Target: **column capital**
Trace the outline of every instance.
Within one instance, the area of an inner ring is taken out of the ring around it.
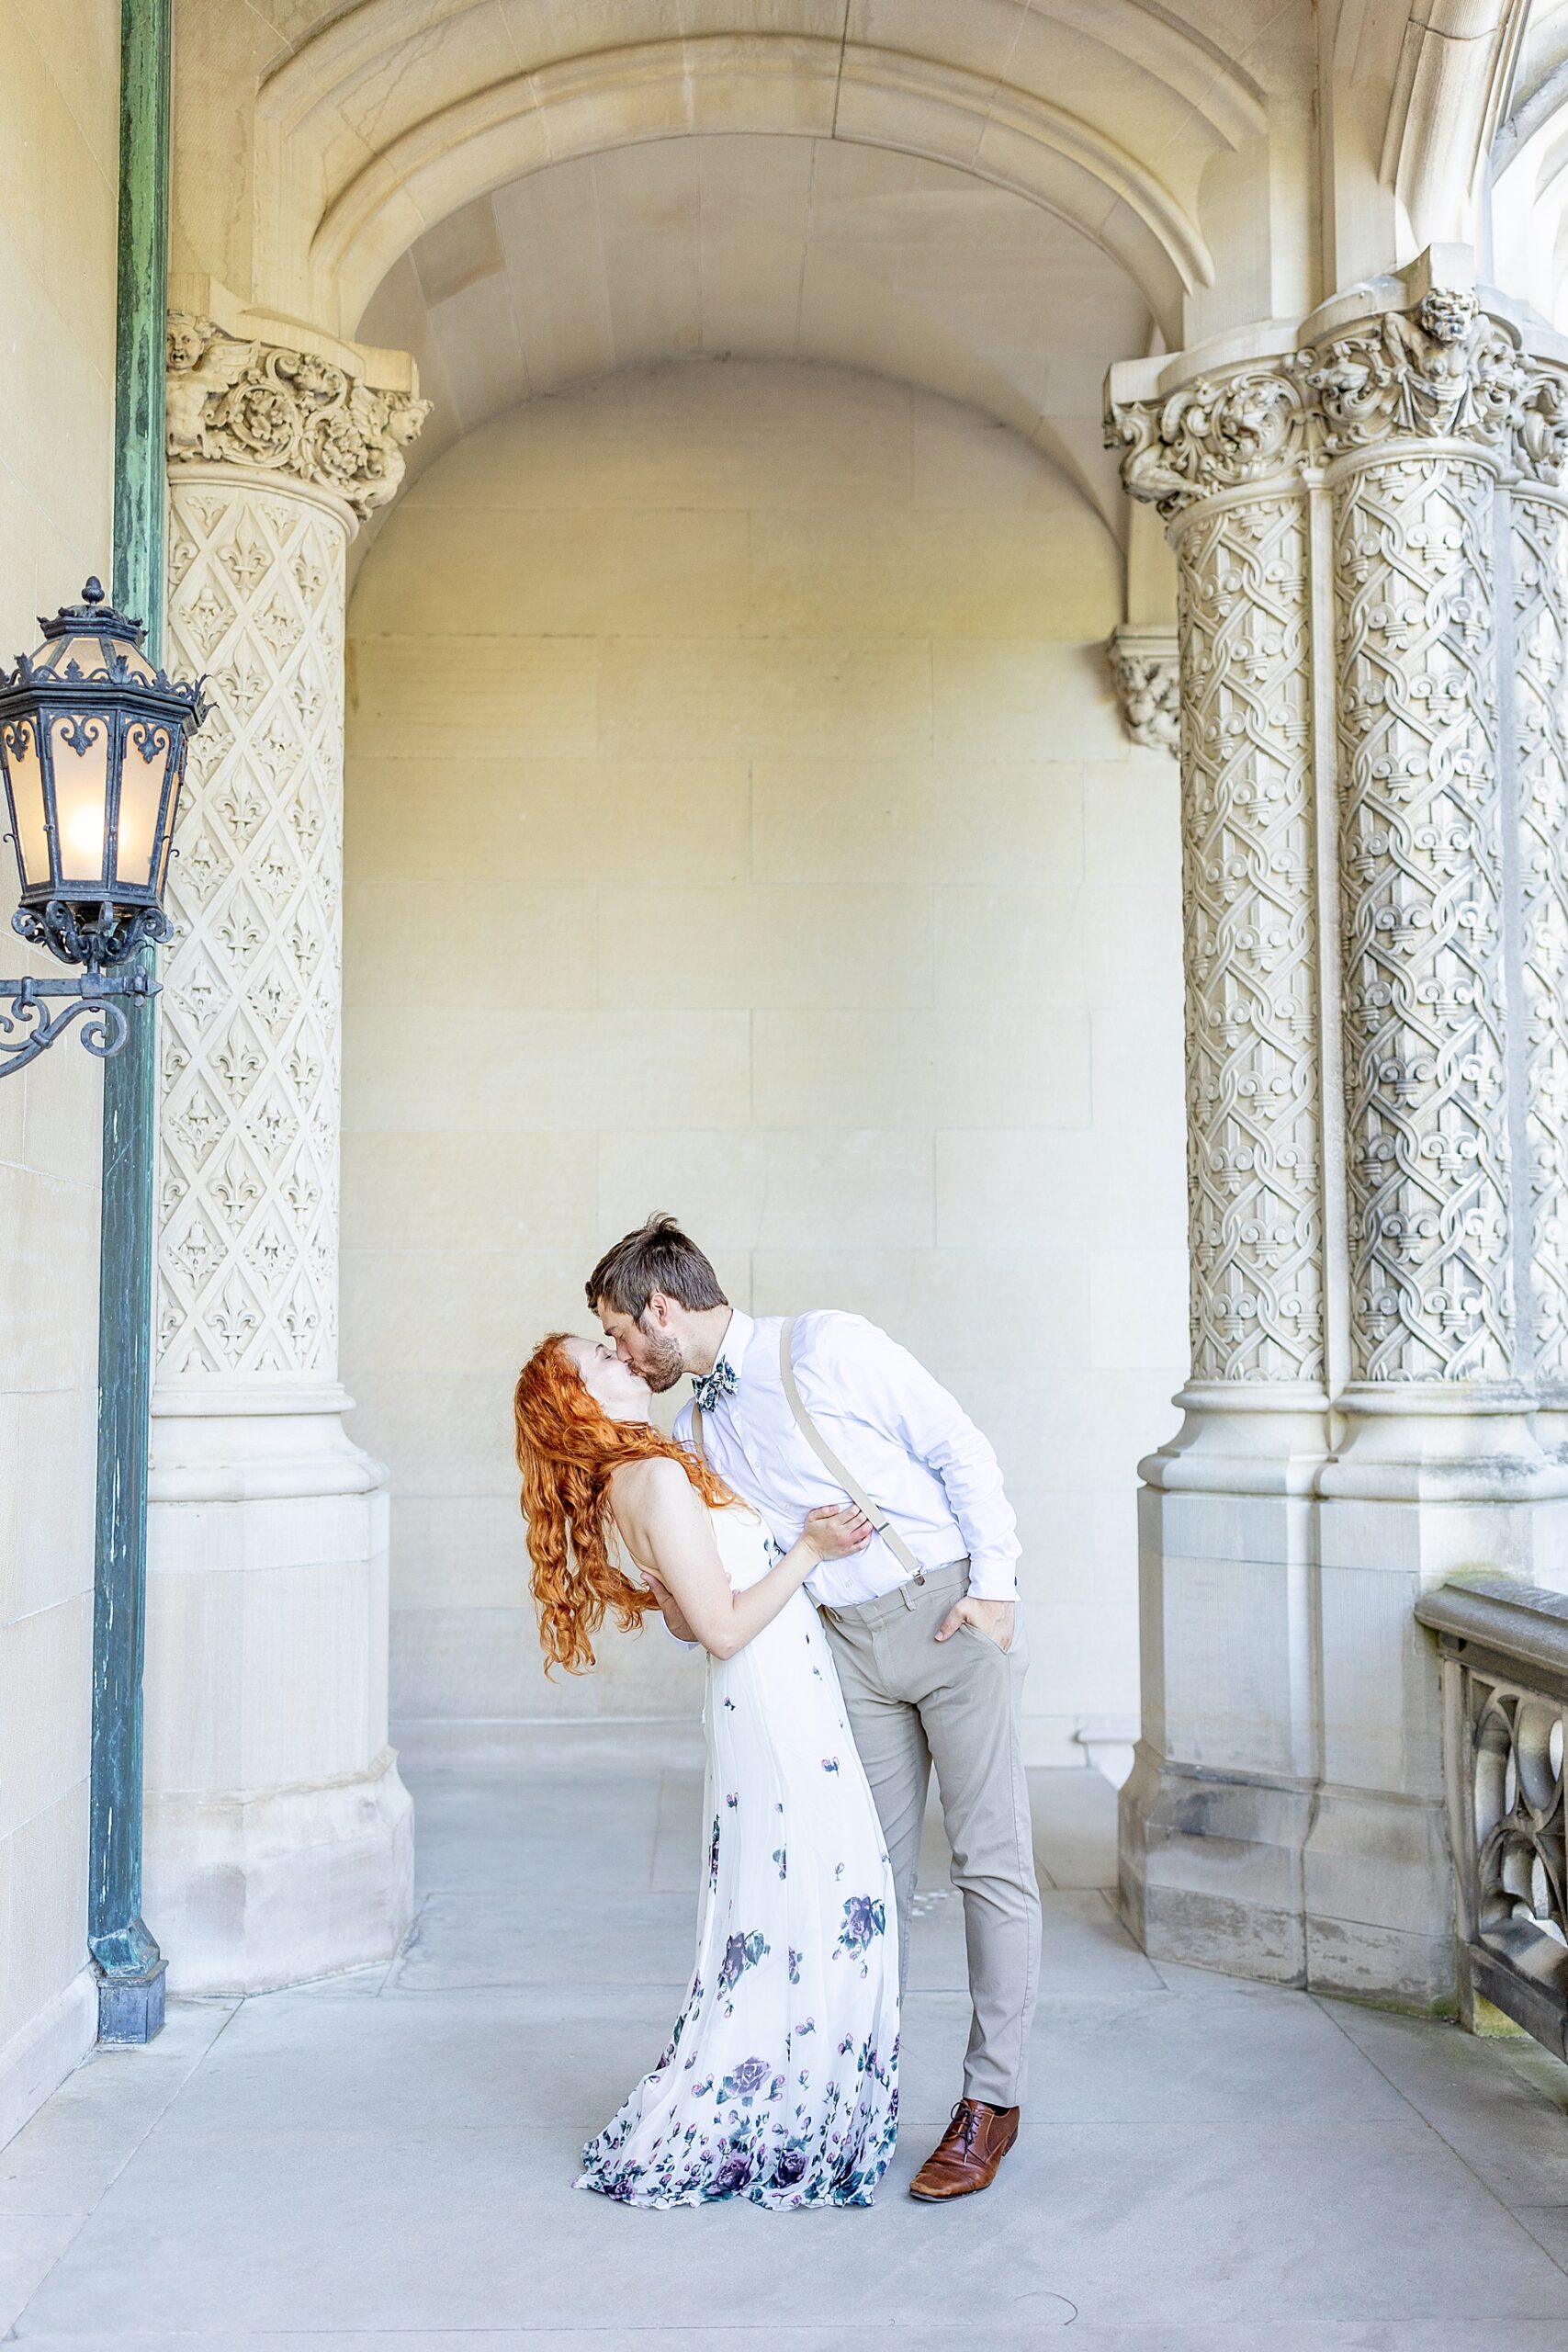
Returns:
[[[1551,488],[1568,485],[1568,345],[1514,313],[1502,296],[1483,297],[1450,259],[1450,282],[1429,283],[1412,300],[1411,278],[1429,277],[1443,257],[1430,256],[1404,276],[1371,282],[1323,305],[1294,330],[1294,348],[1282,348],[1278,324],[1188,354],[1113,368],[1108,387],[1105,445],[1121,452],[1124,489],[1173,519],[1195,502],[1410,440],[1470,443],[1512,478]]]
[[[377,388],[370,382],[370,354],[340,345],[332,357],[302,337],[299,346],[245,334],[193,311],[171,311],[167,329],[166,453],[170,469],[194,464],[234,465],[262,476],[325,492],[360,520],[394,500],[404,475],[407,451],[431,411],[415,391]]]
[[[1224,375],[1201,373],[1164,397],[1119,399],[1114,370],[1105,420],[1105,446],[1120,450],[1122,484],[1133,497],[1156,504],[1161,514],[1172,518],[1201,499],[1292,474],[1310,455],[1307,416],[1300,384],[1288,365],[1271,361],[1245,364]]]
[[[1485,311],[1472,288],[1433,286],[1407,309],[1385,308],[1343,331],[1307,342],[1291,363],[1312,421],[1313,438],[1326,459],[1376,447],[1394,437],[1469,441],[1506,460],[1528,376],[1515,327]]]

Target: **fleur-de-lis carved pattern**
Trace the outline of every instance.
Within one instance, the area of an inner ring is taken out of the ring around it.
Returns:
[[[1492,474],[1483,463],[1428,451],[1404,458],[1384,453],[1344,473],[1334,492],[1337,587],[1352,1373],[1360,1381],[1508,1377],[1514,1370],[1515,1313],[1508,1240],[1501,930],[1501,838],[1493,639]]]
[[[344,529],[318,501],[238,474],[218,492],[209,480],[187,483],[171,468],[171,653],[207,673],[219,722],[195,739],[169,890],[177,932],[165,973],[163,1145],[171,1205],[161,1241],[161,1374],[169,1380],[334,1374],[341,953],[333,863],[340,856]]]
[[[1247,362],[1150,398],[1112,401],[1106,424],[1130,492],[1182,519],[1182,756],[1187,858],[1189,1060],[1196,1371],[1267,1380],[1290,1351],[1247,1357],[1259,1309],[1244,1276],[1257,1254],[1288,1229],[1270,1221],[1278,1196],[1230,1151],[1227,1046],[1246,1051],[1249,934],[1241,919],[1223,936],[1224,884],[1250,888],[1235,844],[1248,790],[1290,790],[1281,747],[1306,735],[1302,671],[1289,661],[1313,564],[1299,538],[1248,572],[1234,539],[1310,467],[1332,495],[1349,1261],[1349,1374],[1357,1382],[1510,1381],[1534,1374],[1548,1402],[1568,1403],[1568,368],[1527,351],[1517,321],[1489,315],[1472,289],[1435,285],[1405,311],[1368,304],[1325,340],[1274,365]],[[1246,718],[1230,739],[1242,767],[1232,782],[1221,753],[1227,720],[1203,706],[1222,674],[1201,591],[1210,575],[1255,615],[1254,684],[1273,715],[1251,743]],[[1505,866],[1498,736],[1499,663],[1512,686],[1507,761],[1518,770],[1517,863],[1507,861],[1507,921],[1520,927],[1522,964],[1504,963]],[[1512,602],[1499,650],[1492,564],[1499,503],[1511,516]],[[1310,829],[1280,844],[1303,926],[1311,924]],[[1521,1104],[1502,1047],[1508,1008],[1524,1044]],[[1258,1089],[1243,1061],[1238,1102],[1250,1117]],[[1310,1148],[1317,1122],[1304,1094],[1300,1138]],[[1227,1231],[1222,1182],[1233,1185],[1238,1223]],[[1295,1018],[1288,987],[1270,1010]],[[1523,1003],[1505,1008],[1517,974]],[[1524,1166],[1509,1166],[1522,1128]]]
[[[1316,964],[1313,931],[1311,684],[1304,501],[1288,495],[1191,509],[1179,539],[1183,679],[1183,857],[1186,898],[1187,1069],[1193,1377],[1200,1380],[1321,1381],[1324,1376]]]
[[[1519,484],[1512,498],[1513,670],[1521,850],[1520,865],[1526,1065],[1527,1183],[1535,1369],[1545,1393],[1557,1402],[1568,1394],[1568,514],[1562,497]]]

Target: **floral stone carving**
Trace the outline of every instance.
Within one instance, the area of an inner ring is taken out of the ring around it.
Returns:
[[[429,414],[430,403],[407,394],[373,390],[341,367],[313,354],[230,335],[210,320],[177,311],[170,314],[167,337],[166,445],[169,463],[227,462],[281,475],[337,495],[362,519],[395,498],[406,468],[406,451]]]
[[[1145,748],[1176,752],[1179,742],[1180,696],[1178,638],[1174,628],[1159,631],[1123,627],[1116,629],[1106,647],[1109,667],[1126,731],[1133,741]]]

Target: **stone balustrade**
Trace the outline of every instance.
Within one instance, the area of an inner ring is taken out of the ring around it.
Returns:
[[[1456,1874],[1461,2004],[1473,2020],[1479,1996],[1560,2056],[1568,2057],[1568,1878],[1564,1848],[1564,1753],[1568,1736],[1568,1596],[1489,1577],[1445,1584],[1422,1596],[1415,1614],[1439,1639],[1443,1691],[1443,1753],[1449,1826]]]

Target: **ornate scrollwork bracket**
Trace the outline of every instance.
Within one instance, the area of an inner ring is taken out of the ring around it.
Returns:
[[[159,983],[138,964],[131,968],[110,972],[89,971],[75,979],[35,978],[0,979],[0,1078],[17,1072],[44,1052],[78,1022],[82,1045],[96,1058],[107,1059],[123,1048],[130,1027],[126,1000],[149,999],[159,991]],[[59,1011],[50,1010],[52,1001],[63,1001]]]
[[[55,898],[41,909],[23,907],[13,915],[12,928],[31,944],[43,946],[63,962],[86,967],[91,977],[109,966],[124,964],[144,945],[165,943],[173,934],[173,924],[163,910],[155,907],[129,907],[106,900],[94,906]]]
[[[1114,631],[1106,647],[1107,661],[1123,724],[1130,740],[1144,748],[1174,752],[1179,748],[1180,708],[1179,653],[1176,628],[1145,628],[1123,624]]]

